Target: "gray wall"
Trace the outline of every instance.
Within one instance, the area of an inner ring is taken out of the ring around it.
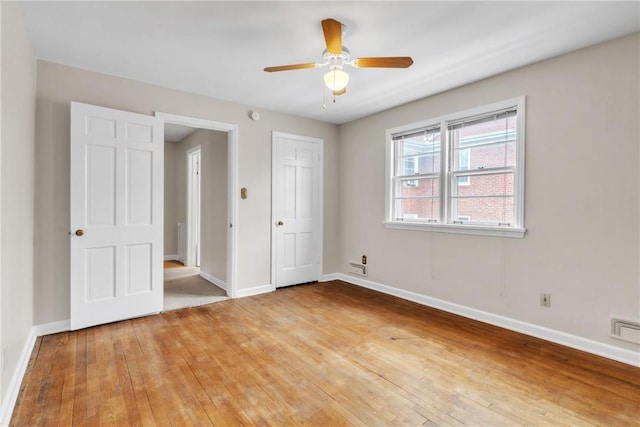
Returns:
[[[2,373],[0,396],[4,399],[12,374],[16,370],[19,357],[29,336],[33,324],[34,198],[34,134],[35,112],[35,60],[18,5],[10,2],[1,2],[1,48],[2,62],[1,89],[2,96],[1,127],[0,198],[1,202],[0,219],[1,252],[0,265],[0,348],[6,348],[5,368]]]
[[[325,140],[324,203],[324,273],[338,272],[338,180],[337,167],[338,161],[337,126],[270,111],[260,111],[261,119],[254,123],[247,114],[254,108],[193,94],[38,60],[37,81],[36,152],[36,199],[38,203],[35,218],[36,228],[41,231],[36,235],[34,317],[37,324],[69,319],[69,246],[68,239],[69,217],[69,102],[75,101],[150,115],[157,111],[235,124],[239,125],[238,188],[246,187],[249,191],[249,198],[238,202],[238,278],[238,290],[270,284],[271,251],[271,134],[273,130],[321,138]]]
[[[347,124],[340,127],[340,271],[346,271],[348,261],[360,259],[361,254],[368,254],[369,277],[371,281],[623,348],[638,350],[638,346],[609,338],[611,315],[637,321],[640,315],[639,188],[639,38],[638,33],[506,73]],[[384,228],[385,129],[514,97],[526,94],[526,156],[525,225],[528,231],[523,240],[388,229]],[[539,307],[540,292],[551,293],[552,308]]]
[[[177,142],[165,142],[164,147],[164,251],[164,255],[177,255],[178,252],[177,247],[178,242],[177,235],[177,194],[176,161]]]

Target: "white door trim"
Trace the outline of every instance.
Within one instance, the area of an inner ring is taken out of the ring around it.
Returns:
[[[323,218],[324,206],[323,208],[324,190],[323,186],[324,180],[324,140],[320,138],[299,135],[276,131],[272,131],[272,156],[271,197],[271,205],[272,209],[271,218],[271,281],[274,290],[277,285],[276,277],[277,267],[276,232],[277,224],[276,200],[277,186],[277,142],[279,138],[293,139],[319,145],[320,166],[318,171],[319,177],[318,222],[317,254],[318,258],[318,281],[323,274]]]
[[[228,138],[228,162],[227,221],[229,225],[227,237],[227,295],[232,298],[237,298],[237,251],[238,201],[237,194],[238,180],[237,175],[238,141],[239,125],[185,116],[159,112],[155,112],[155,116],[161,118],[166,123],[179,124],[204,129],[227,132]]]

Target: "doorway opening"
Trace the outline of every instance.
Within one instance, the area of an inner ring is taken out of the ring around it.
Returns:
[[[237,202],[234,197],[237,184],[237,125],[157,112],[156,116],[164,120],[165,132],[165,203],[164,248],[165,266],[164,309],[167,310],[205,304],[235,297],[236,293],[235,248],[236,235],[234,226],[236,222]]]

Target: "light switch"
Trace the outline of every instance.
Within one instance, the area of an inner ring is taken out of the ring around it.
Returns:
[[[247,188],[241,188],[241,199],[247,199]]]

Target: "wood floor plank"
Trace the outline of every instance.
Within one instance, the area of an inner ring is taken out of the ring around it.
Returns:
[[[640,369],[351,285],[336,281],[281,289],[276,292],[38,338],[32,353],[11,422],[15,426],[248,426],[255,425],[358,426],[438,426],[593,425],[638,426],[640,418]]]

